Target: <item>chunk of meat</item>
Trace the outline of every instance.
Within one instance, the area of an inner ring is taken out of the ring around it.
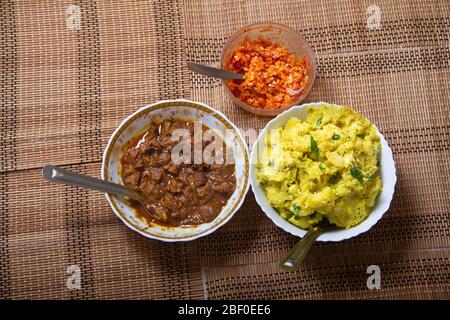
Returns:
[[[141,179],[141,175],[140,172],[136,171],[132,171],[125,175],[124,176],[124,184],[133,189],[137,189],[139,185]]]
[[[170,216],[173,218],[178,219],[182,219],[186,218],[189,214],[189,210],[183,207],[182,207],[177,210],[170,213]]]
[[[123,157],[122,156],[121,162],[124,167],[132,168],[133,170],[142,168],[143,164],[140,153],[139,148],[130,148],[126,153]],[[126,168],[122,168],[122,174],[126,174]]]
[[[211,180],[217,182],[224,182],[226,178],[220,170],[216,170],[209,172],[208,177]]]
[[[169,212],[167,209],[160,206],[147,205],[146,207],[161,221],[163,222],[167,222],[169,217]]]
[[[234,188],[234,187],[231,183],[227,182],[223,181],[225,182],[213,183],[212,185],[212,189],[217,192],[225,194],[230,194],[233,192]]]
[[[216,211],[214,207],[208,204],[204,204],[206,205],[202,205],[198,210],[204,221],[207,222],[212,221],[215,217],[216,216],[215,211]]]
[[[156,137],[152,137],[154,138],[149,138],[144,140],[141,144],[139,148],[144,152],[150,155],[155,152],[159,151],[161,149],[161,145],[159,141],[158,141]]]
[[[154,202],[160,199],[163,195],[163,190],[152,181],[149,179],[142,179],[141,183],[139,187],[140,191],[146,195],[150,201]]]
[[[183,183],[177,180],[172,179],[168,181],[167,189],[171,192],[174,193],[181,193],[185,187]]]
[[[152,167],[153,168],[148,168],[148,169],[144,171],[143,175],[146,177],[148,177],[152,180],[157,182],[161,181],[162,178],[164,173],[164,170],[160,168],[156,168]]]
[[[193,174],[193,180],[194,184],[197,188],[204,185],[206,183],[207,179],[204,173],[196,171]]]
[[[135,167],[131,164],[126,163],[122,165],[122,170],[121,172],[122,176],[126,176],[131,174],[137,171]]]
[[[162,166],[169,163],[171,161],[171,157],[169,153],[164,151],[165,152],[160,153],[157,159],[157,164],[160,166]]]
[[[142,155],[140,158],[143,164],[143,167],[146,168],[153,167],[157,167],[158,165],[158,154],[156,153],[149,154],[145,153],[146,154],[142,154]]]
[[[171,163],[164,167],[165,170],[174,175],[178,175],[181,169],[181,165],[178,165]]]
[[[188,167],[183,167],[180,172],[178,177],[179,177],[180,180],[187,184],[188,184],[190,180],[191,182],[191,178],[193,174],[193,172],[192,168]]]
[[[126,162],[130,162],[134,160],[139,156],[140,152],[139,148],[132,148],[128,150],[125,156],[125,160]]]
[[[202,198],[212,194],[213,191],[210,183],[208,181],[207,183],[197,189],[197,195]]]
[[[170,193],[166,193],[163,197],[160,202],[161,206],[174,211],[180,208],[180,204],[174,196]]]
[[[205,222],[203,218],[200,214],[199,212],[193,211],[195,212],[190,212],[188,216],[182,221],[182,225],[197,225],[201,224]]]
[[[183,188],[181,195],[179,195],[179,199],[180,203],[184,204],[187,206],[191,207],[195,204],[196,198],[196,196],[190,187],[186,186],[187,187]]]

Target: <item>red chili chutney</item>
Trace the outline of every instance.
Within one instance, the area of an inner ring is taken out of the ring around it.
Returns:
[[[244,80],[228,80],[227,84],[231,92],[240,100],[248,105],[260,109],[279,109],[288,106],[294,102],[306,87],[308,80],[306,73],[308,66],[305,58],[299,59],[294,56],[288,49],[267,39],[261,37],[254,40],[246,38],[236,46],[226,63],[225,68],[230,71],[244,74]]]

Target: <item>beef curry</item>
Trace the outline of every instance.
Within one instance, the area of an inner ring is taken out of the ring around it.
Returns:
[[[226,163],[225,159],[222,163],[207,164],[203,162],[201,164],[185,163],[175,164],[171,156],[172,150],[179,141],[172,139],[174,130],[179,129],[185,129],[189,131],[191,139],[188,143],[194,144],[194,122],[189,120],[171,119],[160,122],[151,122],[147,131],[137,136],[127,144],[121,159],[121,176],[125,185],[144,194],[147,200],[145,205],[158,219],[152,219],[137,201],[129,201],[135,209],[139,218],[144,219],[150,224],[155,223],[170,227],[191,226],[209,222],[219,215],[236,188],[235,165]],[[203,151],[211,141],[202,140],[201,145]],[[202,125],[203,132],[209,128]],[[225,146],[223,139],[220,143]]]

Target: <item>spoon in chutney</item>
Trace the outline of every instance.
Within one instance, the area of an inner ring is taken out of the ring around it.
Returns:
[[[147,214],[156,220],[162,220],[147,208],[145,196],[140,192],[129,188],[123,185],[105,181],[103,180],[66,170],[53,165],[47,165],[43,167],[42,172],[45,179],[51,182],[79,187],[98,191],[122,197],[124,196],[138,201],[142,206]]]
[[[218,78],[225,80],[232,80],[234,79],[239,80],[243,80],[244,79],[244,75],[239,73],[234,73],[226,70],[208,66],[189,62],[187,66],[191,71],[208,76]]]

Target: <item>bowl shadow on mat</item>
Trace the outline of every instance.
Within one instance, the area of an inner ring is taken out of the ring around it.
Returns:
[[[228,266],[247,263],[243,257],[250,254],[258,248],[259,241],[264,234],[265,226],[272,224],[260,209],[255,200],[252,192],[248,192],[242,206],[232,219],[228,223],[213,234],[207,236],[203,239],[199,239],[199,252],[202,259],[208,266]],[[256,259],[250,263],[257,263]]]

